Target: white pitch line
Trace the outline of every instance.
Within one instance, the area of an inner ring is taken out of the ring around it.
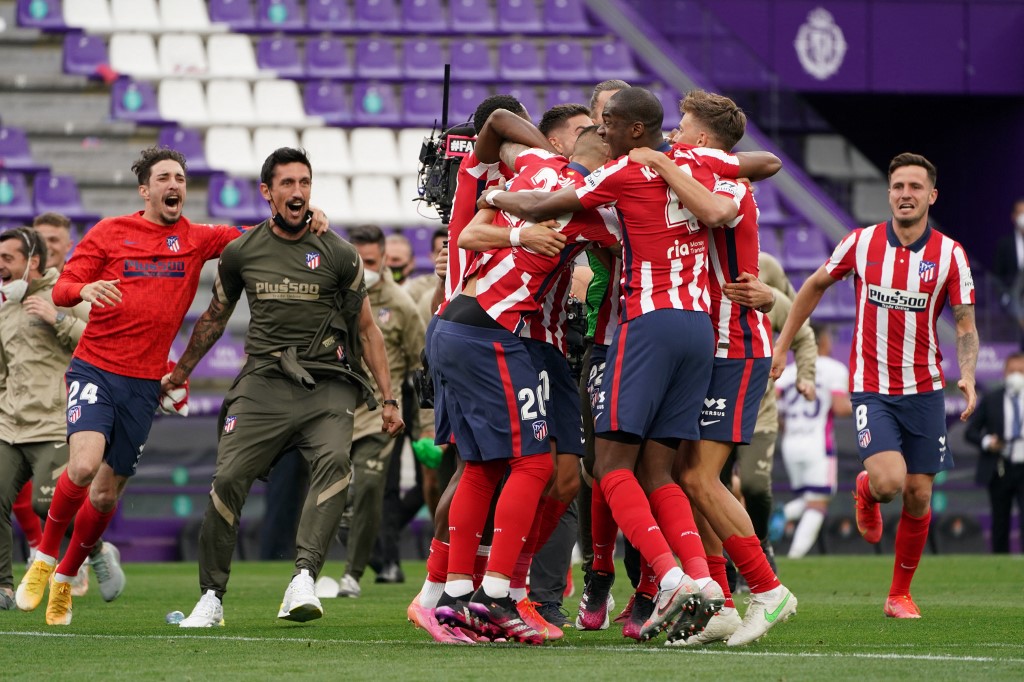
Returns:
[[[561,645],[548,647],[536,647],[536,651],[556,652],[569,650],[604,651],[675,655],[686,653],[708,656],[730,656],[794,658],[854,658],[888,660],[912,660],[954,662],[1024,663],[1024,658],[1004,658],[923,654],[836,652],[831,653],[813,652],[763,652],[715,649],[676,649],[665,647],[602,646],[588,647],[576,645]],[[161,640],[222,641],[305,644],[316,643],[348,645],[409,645],[437,646],[435,642],[421,641],[293,638],[289,637],[258,637],[219,635],[117,635],[39,632],[0,632],[0,637],[74,638],[116,640]],[[512,648],[508,646],[497,645],[502,648]]]

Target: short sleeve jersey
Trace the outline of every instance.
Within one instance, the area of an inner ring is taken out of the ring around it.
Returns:
[[[80,292],[84,285],[99,280],[117,280],[123,299],[115,306],[93,306],[87,326],[75,351],[75,356],[105,371],[133,378],[159,379],[165,374],[171,345],[195,296],[203,263],[218,256],[227,244],[242,234],[242,228],[193,224],[183,217],[170,227],[150,222],[139,213],[102,220],[87,232],[63,270],[53,290],[54,304],[69,308],[81,302]]]
[[[828,356],[817,356],[815,373],[816,401],[807,401],[796,389],[796,364],[789,364],[774,385],[781,397],[781,408],[785,421],[785,438],[792,445],[805,442],[818,449],[824,445],[825,453],[835,454],[832,406],[833,396],[848,394],[849,370],[840,362]]]
[[[319,236],[309,232],[293,242],[273,234],[270,221],[265,221],[225,248],[219,263],[215,294],[222,303],[233,304],[245,293],[250,309],[250,320],[245,342],[245,352],[251,355],[262,355],[296,346],[300,353],[305,352],[326,317],[334,312],[336,294],[347,287],[366,297],[361,259],[356,248],[331,231]],[[347,359],[346,349],[337,344],[320,344],[310,359],[328,362]]]

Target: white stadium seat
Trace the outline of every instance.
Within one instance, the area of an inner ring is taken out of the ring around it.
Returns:
[[[398,137],[398,158],[402,171],[401,175],[415,175],[419,167],[419,154],[421,150],[423,139],[430,136],[432,130],[425,128],[408,128],[400,131]]]
[[[207,103],[210,122],[216,124],[254,125],[256,121],[255,109],[249,82],[244,80],[225,79],[223,80],[211,80],[207,85]]]
[[[207,46],[207,55],[210,75],[216,77],[232,77],[253,79],[259,76],[259,72],[252,43],[249,37],[243,34],[210,35]]]
[[[205,140],[205,152],[207,161],[211,168],[227,172],[233,175],[253,177],[259,174],[259,167],[253,153],[252,142],[248,129],[243,127],[229,126],[214,126],[207,130]]]
[[[299,144],[298,136],[293,128],[285,127],[260,127],[253,130],[253,153],[258,165],[262,166],[263,161],[275,150],[282,147],[298,148]]]
[[[108,50],[110,67],[119,74],[126,74],[138,79],[155,79],[160,77],[161,73],[152,36],[147,33],[115,33],[110,37]]]
[[[167,78],[160,82],[158,93],[158,107],[161,118],[188,126],[204,126],[209,124],[209,119],[205,96],[201,81],[190,79],[173,79]]]
[[[63,2],[63,19],[65,24],[70,27],[82,29],[91,32],[107,32],[112,30],[113,24],[108,0],[76,0],[72,2]]]
[[[170,31],[189,31],[201,33],[223,30],[212,25],[210,21],[205,0],[160,0],[160,20],[163,30]]]
[[[255,83],[253,89],[253,96],[257,122],[261,124],[277,124],[301,126],[309,125],[310,121],[306,115],[300,91],[296,82],[289,80],[262,80]]]
[[[111,12],[113,25],[116,30],[125,30],[158,32],[162,29],[155,0],[111,0]]]
[[[189,76],[203,77],[208,73],[208,66],[205,47],[200,36],[194,33],[169,33],[160,36],[158,44],[158,52],[160,68],[164,76],[176,77]]]
[[[344,177],[337,175],[314,175],[311,191],[310,204],[322,209],[326,214],[331,222],[335,224],[350,224],[353,220],[351,198],[347,181]]]
[[[850,146],[849,151],[851,162],[851,171],[854,179],[878,180],[883,180],[884,178],[880,170],[876,167],[858,150],[854,147]]]
[[[892,213],[888,198],[888,183],[884,180],[858,180],[853,183],[851,202],[852,213],[859,223],[863,225],[879,223],[891,217]]]
[[[400,175],[403,171],[398,158],[398,151],[394,133],[390,129],[382,128],[367,127],[353,129],[350,138],[354,172],[358,174],[367,174]]]
[[[405,217],[400,207],[396,183],[394,178],[385,176],[355,176],[351,182],[351,192],[353,203],[353,213],[352,218],[357,222],[372,222],[392,224],[399,224],[403,222]]]
[[[847,150],[846,142],[844,138],[838,135],[826,134],[816,134],[805,137],[805,166],[809,174],[816,177],[823,177],[841,180],[846,180],[852,177],[852,169]]]
[[[413,176],[403,176],[399,183],[399,207],[403,217],[403,224],[412,225],[427,224],[440,225],[438,213],[435,209],[424,202],[414,200],[419,196],[417,178]]]
[[[306,150],[312,164],[315,179],[322,173],[347,175],[352,173],[352,169],[348,139],[345,132],[341,128],[329,127],[311,127],[304,130],[302,134],[302,147]]]

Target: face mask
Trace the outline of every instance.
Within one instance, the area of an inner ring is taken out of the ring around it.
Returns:
[[[406,279],[406,275],[404,271],[407,265],[403,265],[401,266],[396,266],[392,267],[391,272],[393,278],[395,282],[400,284]]]
[[[1022,213],[1017,215],[1015,222],[1016,222],[1016,227],[1020,230],[1024,231],[1024,213]]]
[[[1012,372],[1005,377],[1005,385],[1007,392],[1015,395],[1024,392],[1024,373],[1018,372]]]
[[[27,278],[17,280],[13,281],[6,285],[0,287],[0,291],[3,295],[5,303],[18,303],[22,301],[27,291],[28,285]]]
[[[364,282],[367,289],[373,288],[377,284],[380,282],[380,276],[379,272],[365,268],[364,271]]]
[[[293,226],[288,224],[279,213],[275,214],[273,218],[274,224],[284,231],[290,234],[296,234],[305,228],[310,222],[313,216],[312,211],[307,211],[303,220],[297,225]]]

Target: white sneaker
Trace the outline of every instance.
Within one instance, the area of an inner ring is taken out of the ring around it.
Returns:
[[[188,617],[179,622],[179,628],[200,628],[219,627],[224,625],[223,610],[222,603],[213,590],[208,590],[200,599]]]
[[[120,564],[120,554],[116,546],[109,542],[105,542],[99,555],[92,559],[90,563],[97,579],[101,595],[105,601],[110,602],[117,598],[125,588],[126,578]]]
[[[89,587],[89,560],[87,558],[80,568],[77,574],[71,582],[71,593],[72,597],[81,597],[87,594]]]
[[[703,631],[693,636],[686,638],[680,637],[666,642],[666,646],[674,646],[679,647],[699,645],[726,640],[738,629],[742,621],[736,608],[732,607],[723,607],[709,622]]]
[[[321,599],[328,598],[337,598],[339,595],[339,582],[329,576],[319,576],[315,583],[314,592],[317,597]]]
[[[307,569],[302,569],[292,580],[286,590],[278,615],[279,619],[301,622],[317,619],[323,616],[322,606],[315,594],[314,582]]]
[[[339,586],[338,596],[345,597],[357,598],[361,596],[361,588],[359,582],[351,575],[347,573],[340,579]]]
[[[744,617],[738,629],[732,634],[727,642],[727,646],[740,646],[756,641],[775,625],[784,621],[797,612],[797,598],[784,585],[764,593],[752,594]]]

